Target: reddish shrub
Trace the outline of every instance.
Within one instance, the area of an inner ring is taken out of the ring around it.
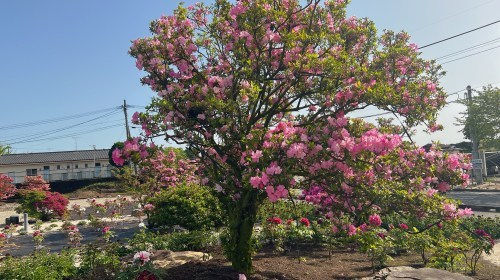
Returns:
[[[12,183],[12,179],[9,177],[3,174],[0,174],[0,199],[5,199],[10,197],[16,194],[16,190],[17,191],[15,187]]]
[[[69,200],[61,194],[57,192],[45,192],[46,196],[44,200],[40,202],[38,202],[36,206],[44,211],[48,211],[47,212],[51,211],[56,215],[60,217],[61,217],[66,213],[68,204],[69,204]]]

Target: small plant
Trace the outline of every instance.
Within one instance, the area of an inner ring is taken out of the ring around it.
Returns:
[[[44,239],[44,235],[43,235],[42,231],[38,230],[35,230],[32,235],[33,237],[34,243],[35,241],[35,246],[36,248],[40,248]]]
[[[79,247],[83,238],[83,237],[76,225],[71,225],[66,228],[65,229],[65,230],[68,240],[69,245],[73,247]]]
[[[99,231],[105,227],[106,223],[102,220],[90,214],[89,214],[88,218],[89,222],[89,224],[95,231]]]
[[[118,277],[120,279],[126,279],[155,280],[159,279],[151,261],[150,260],[151,254],[146,251],[141,251],[134,254],[133,260],[133,264],[125,269]]]
[[[109,226],[105,226],[102,230],[102,236],[105,242],[110,242],[111,238],[112,238],[116,235],[114,233]]]
[[[83,215],[85,214],[86,208],[85,208],[78,204],[73,204],[72,207],[72,211],[77,214],[80,219],[82,219]]]

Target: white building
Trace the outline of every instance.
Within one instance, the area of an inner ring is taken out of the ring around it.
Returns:
[[[47,182],[88,179],[97,178],[108,178],[113,176],[111,172],[112,167],[109,163],[108,155],[109,149],[100,149],[96,150],[69,151],[55,152],[33,153],[0,155],[0,172],[12,178],[16,184],[24,182],[24,176],[32,176],[41,175]]]

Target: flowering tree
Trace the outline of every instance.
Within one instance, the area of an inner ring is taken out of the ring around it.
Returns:
[[[372,106],[392,113],[402,120],[404,132],[415,125],[424,124],[434,131],[437,111],[444,106],[446,95],[437,83],[442,74],[440,66],[419,57],[417,46],[409,43],[409,34],[386,31],[378,37],[374,24],[367,19],[346,18],[346,1],[292,0],[240,0],[233,4],[226,0],[218,0],[211,6],[179,7],[172,16],[165,16],[151,23],[152,36],[135,40],[130,51],[139,69],[147,72],[141,81],[158,94],[146,112],[134,114],[132,122],[142,125],[145,140],[162,135],[167,140],[186,145],[197,156],[204,183],[212,186],[224,196],[229,215],[229,242],[226,249],[234,267],[242,272],[251,272],[251,237],[258,207],[265,198],[272,201],[289,197],[290,188],[303,188],[305,200],[316,204],[339,227],[348,230],[377,213],[397,212],[410,217],[422,217],[432,213],[443,216],[445,200],[434,192],[447,190],[452,185],[461,184],[466,179],[460,157],[445,155],[437,151],[425,152],[403,141],[401,135],[384,133],[389,129],[375,127],[360,120],[348,118],[348,114]],[[116,156],[124,160],[123,150],[115,150]]]
[[[6,199],[16,194],[17,191],[15,187],[12,183],[13,180],[9,177],[4,174],[0,174],[0,199]]]
[[[21,186],[21,189],[29,191],[49,191],[50,189],[50,184],[49,184],[44,180],[42,176],[26,176],[24,181]]]

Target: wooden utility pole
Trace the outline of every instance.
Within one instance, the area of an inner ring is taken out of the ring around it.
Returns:
[[[472,160],[473,170],[472,168],[474,178],[477,184],[479,185],[483,183],[482,172],[483,168],[482,167],[483,163],[481,158],[479,154],[479,142],[477,138],[476,132],[475,125],[469,122],[469,132],[472,144]],[[470,107],[472,104],[472,89],[469,84],[466,89],[467,89],[468,111],[468,117],[470,117]]]
[[[128,121],[127,107],[126,100],[124,100],[123,107],[124,115],[125,119],[125,123],[126,133],[127,139],[131,139],[131,137]]]

